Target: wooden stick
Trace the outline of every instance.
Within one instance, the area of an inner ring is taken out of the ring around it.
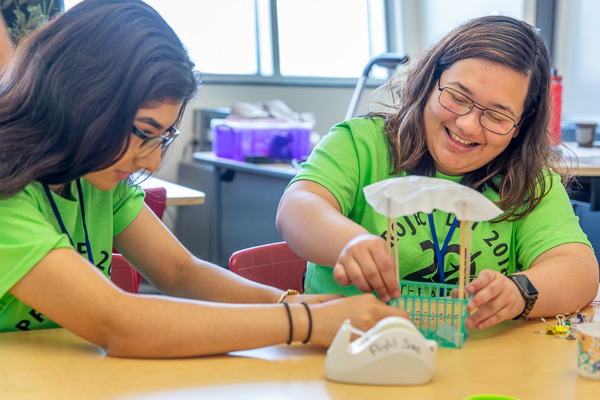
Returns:
[[[391,206],[391,200],[389,197],[387,200],[387,230],[386,241],[388,252],[391,252],[391,233],[392,235],[391,218],[389,217]]]
[[[398,282],[398,284],[400,280],[399,265],[399,255],[398,240],[398,236],[399,235],[395,234],[395,241],[394,245],[395,251],[395,269],[396,279]]]
[[[460,221],[461,238],[459,250],[459,255],[460,259],[459,264],[459,283],[458,281],[459,287],[459,299],[464,299],[464,291],[465,281],[464,277],[465,273],[465,244],[466,240],[465,238],[466,234],[465,227],[465,221]]]
[[[388,227],[387,226],[388,232],[388,233],[386,236],[386,242],[388,250],[388,252],[391,252],[391,218],[388,217],[387,219],[387,223]]]
[[[471,226],[472,222],[470,221],[466,221],[466,250],[465,248],[466,256],[466,260],[465,264],[466,269],[465,278],[465,287],[469,284],[470,280],[470,275],[471,253],[471,232],[472,234]]]

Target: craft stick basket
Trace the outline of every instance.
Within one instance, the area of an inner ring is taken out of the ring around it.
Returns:
[[[416,327],[420,330],[427,339],[435,340],[441,347],[454,348],[461,348],[468,334],[463,324],[468,313],[466,306],[469,299],[452,298],[453,291],[457,289],[457,285],[418,282],[400,281],[401,297],[389,303],[407,311]]]

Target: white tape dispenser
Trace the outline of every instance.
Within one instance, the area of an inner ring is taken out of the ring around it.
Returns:
[[[399,317],[388,317],[381,320],[366,333],[359,331],[351,326],[350,320],[346,320],[342,325],[328,350],[324,365],[326,378],[332,381],[347,383],[373,385],[421,385],[429,382],[435,369],[437,345],[435,341],[426,339],[410,320]],[[351,333],[362,335],[357,339],[350,343]]]

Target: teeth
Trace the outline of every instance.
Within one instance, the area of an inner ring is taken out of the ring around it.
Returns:
[[[447,131],[452,138],[456,141],[462,144],[469,145],[473,145],[477,144],[476,142],[468,141],[463,139],[459,137],[451,131],[449,130],[447,130]]]

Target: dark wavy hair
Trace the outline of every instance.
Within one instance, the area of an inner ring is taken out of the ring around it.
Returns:
[[[500,200],[498,206],[506,211],[497,221],[521,218],[535,208],[549,188],[549,180],[544,179],[544,171],[557,163],[561,154],[551,149],[548,128],[551,112],[551,61],[546,46],[534,27],[522,21],[504,16],[487,16],[470,20],[456,28],[437,43],[410,61],[408,66],[402,70],[385,85],[384,89],[389,90],[396,103],[386,105],[392,109],[370,114],[384,118],[391,154],[393,174],[405,171],[411,174],[435,176],[435,164],[426,146],[423,114],[425,106],[442,72],[451,67],[455,62],[470,58],[479,58],[501,64],[530,77],[522,120],[518,123],[520,132],[502,153],[483,167],[465,174],[462,183],[482,192],[486,185],[499,192]]]
[[[16,49],[14,56],[0,79],[0,198],[10,197],[22,190],[32,181],[54,184],[67,183],[90,172],[106,169],[123,155],[129,144],[134,117],[139,109],[157,102],[183,102],[179,120],[187,103],[196,93],[199,83],[199,75],[181,42],[171,28],[155,10],[140,0],[85,0],[26,37]]]

